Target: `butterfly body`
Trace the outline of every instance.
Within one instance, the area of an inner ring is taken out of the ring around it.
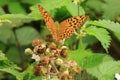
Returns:
[[[56,25],[58,25],[58,29],[56,26],[54,21],[47,11],[39,5],[38,4],[39,11],[40,11],[45,22],[49,30],[53,36],[55,40],[59,42],[61,40],[63,40],[69,37],[73,34],[75,29],[82,25],[88,18],[88,16],[78,16],[70,18],[69,18],[65,20],[59,24]]]

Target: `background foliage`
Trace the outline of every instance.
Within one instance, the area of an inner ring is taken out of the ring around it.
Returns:
[[[35,76],[32,71],[33,67],[33,66],[37,64],[36,62],[32,63],[31,57],[27,55],[24,54],[24,52],[25,48],[30,47],[32,48],[31,44],[34,39],[39,38],[44,40],[46,35],[50,33],[46,27],[39,11],[38,10],[38,4],[39,4],[45,8],[50,14],[54,20],[60,22],[70,17],[80,15],[88,15],[89,19],[86,23],[80,30],[81,30],[87,34],[85,35],[79,34],[75,35],[75,34],[66,40],[64,45],[68,46],[70,48],[70,52],[69,59],[71,59],[76,60],[80,67],[81,67],[86,70],[86,72],[81,74],[80,79],[91,80],[112,80],[116,79],[114,78],[115,73],[120,73],[120,49],[120,15],[120,0],[0,0],[0,54],[0,79],[3,80],[36,80],[40,80],[41,78],[42,77]],[[78,1],[78,3],[75,2]]]

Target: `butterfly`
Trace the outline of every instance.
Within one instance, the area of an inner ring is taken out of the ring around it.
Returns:
[[[38,8],[41,13],[44,20],[46,24],[48,29],[51,33],[54,39],[59,42],[60,41],[65,39],[69,37],[73,34],[75,29],[82,25],[88,18],[89,17],[84,15],[82,16],[78,16],[70,18],[67,19],[63,21],[59,24],[58,25],[58,29],[54,21],[47,11],[42,7],[43,6],[38,5]]]

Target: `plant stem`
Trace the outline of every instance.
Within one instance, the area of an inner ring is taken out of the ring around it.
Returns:
[[[79,14],[79,2],[77,6],[78,6],[78,16]]]
[[[18,49],[20,57],[20,60],[21,62],[20,63],[22,67],[24,59],[22,52],[20,44],[17,37],[16,30],[15,32],[16,29],[14,27],[13,32],[15,37],[16,45]]]
[[[83,48],[82,36],[80,36],[79,39],[79,45],[80,49],[84,49]]]

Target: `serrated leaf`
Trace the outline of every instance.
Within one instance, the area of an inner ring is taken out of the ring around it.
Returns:
[[[85,29],[85,31],[90,35],[92,35],[98,39],[101,43],[103,47],[106,51],[108,54],[108,49],[110,45],[111,38],[107,30],[103,28],[98,28],[95,26],[91,26]]]
[[[103,17],[107,19],[114,19],[115,17],[120,15],[120,9],[119,11],[120,7],[120,0],[104,0],[105,2],[103,10],[104,10],[104,13]]]
[[[29,16],[21,14],[3,14],[5,15],[1,15],[0,18],[2,20],[9,20],[9,22],[6,22],[2,23],[2,26],[8,26],[12,28],[14,27],[18,27],[24,24],[25,23],[26,23],[30,22],[33,18]]]
[[[88,69],[86,68],[92,68],[97,66],[103,62],[104,62],[108,61],[113,60],[110,56],[105,54],[99,54],[101,53],[98,54],[97,52],[96,54],[89,56],[84,59],[87,59],[83,61],[83,64],[84,68]]]
[[[92,21],[88,23],[96,26],[99,26],[105,28],[114,32],[120,32],[120,24],[119,23],[108,20],[100,20],[96,21]]]
[[[33,40],[39,37],[39,33],[33,28],[29,26],[24,26],[24,27],[16,30],[17,37],[20,44],[22,45],[26,45],[31,44]]]
[[[87,69],[88,73],[89,73],[98,78],[98,80],[114,80],[114,77],[115,73],[119,73],[120,71],[120,62],[118,61],[119,62],[115,61],[108,61],[104,62],[99,65],[92,68]]]
[[[69,55],[69,59],[77,61],[77,62],[82,68],[83,64],[82,66],[82,61],[83,61],[85,57],[93,55],[92,54],[92,52],[88,50],[76,50],[69,52],[72,54]]]
[[[0,51],[0,71],[7,72],[13,75],[18,79],[16,80],[23,80],[23,76],[22,75],[18,70],[22,69],[20,68],[16,65],[8,60],[6,56],[4,55],[5,54]]]
[[[23,80],[23,77],[21,73],[17,71],[12,68],[8,67],[9,68],[0,69],[0,71],[3,71],[11,74],[15,76],[17,80]]]
[[[19,2],[15,1],[17,2],[10,2],[8,5],[9,12],[14,14],[18,13],[22,13],[25,14],[26,13],[24,9],[24,7],[22,7],[22,6]]]

